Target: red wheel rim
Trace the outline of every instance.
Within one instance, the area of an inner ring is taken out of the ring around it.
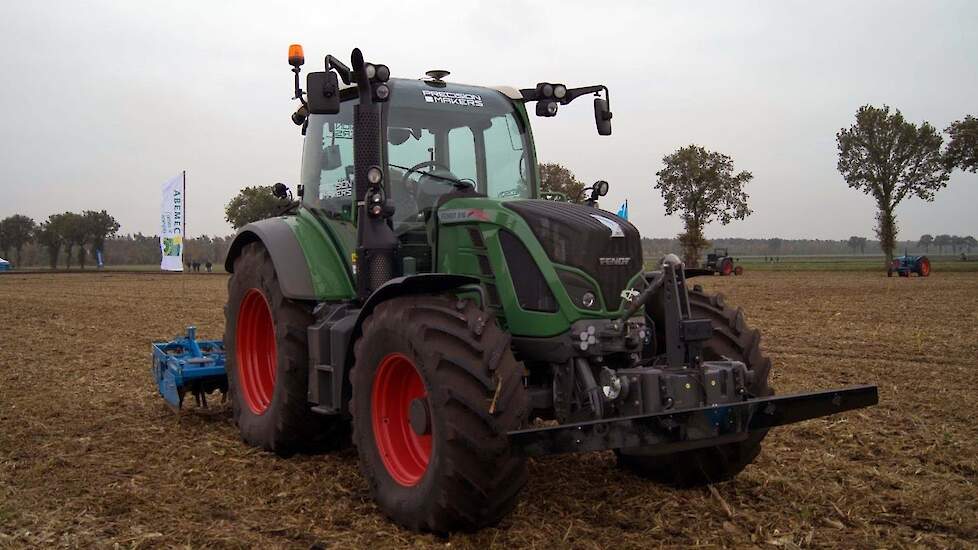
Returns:
[[[236,332],[236,360],[240,390],[246,404],[257,415],[263,414],[271,402],[275,386],[277,359],[274,325],[267,300],[262,292],[255,288],[250,288],[246,293],[239,307]]]
[[[723,264],[722,273],[725,275],[730,275],[733,269],[732,265],[732,261],[726,260]]]
[[[410,424],[409,409],[412,400],[427,397],[424,384],[412,360],[400,353],[390,353],[383,358],[377,368],[373,383],[371,407],[372,425],[377,449],[389,475],[400,485],[408,487],[416,485],[425,474],[432,454],[432,435],[417,435]]]
[[[928,259],[924,259],[921,263],[920,275],[925,277],[929,275],[930,269],[930,264]]]

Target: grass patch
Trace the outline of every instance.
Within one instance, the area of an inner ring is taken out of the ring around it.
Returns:
[[[760,271],[854,271],[865,272],[884,271],[882,258],[866,259],[826,258],[805,258],[799,259],[782,257],[782,262],[767,262],[751,259],[738,262],[745,270]],[[933,273],[950,272],[978,272],[978,261],[942,260],[935,260],[931,259]]]

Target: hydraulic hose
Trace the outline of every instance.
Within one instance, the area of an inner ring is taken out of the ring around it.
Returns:
[[[577,374],[582,383],[584,393],[587,397],[595,416],[595,420],[603,418],[603,400],[601,392],[595,380],[589,364],[587,360],[583,358],[576,358],[575,363]]]
[[[620,319],[621,325],[621,331],[623,335],[627,330],[627,321],[639,311],[647,303],[663,284],[664,280],[664,274],[656,271],[653,275],[653,280],[637,298],[633,300]]]

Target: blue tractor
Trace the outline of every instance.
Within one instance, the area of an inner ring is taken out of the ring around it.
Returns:
[[[911,256],[906,254],[895,258],[891,262],[887,270],[887,276],[891,277],[895,274],[901,277],[908,277],[912,274],[916,274],[921,277],[929,277],[931,270],[931,265],[929,259],[925,256]]]

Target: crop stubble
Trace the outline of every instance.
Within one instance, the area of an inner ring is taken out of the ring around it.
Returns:
[[[693,280],[746,308],[748,321],[763,331],[765,348],[774,361],[773,386],[782,393],[868,382],[880,384],[880,406],[779,429],[769,436],[759,460],[735,480],[708,489],[676,490],[658,486],[615,469],[611,452],[532,460],[530,482],[516,511],[497,528],[445,538],[411,533],[391,525],[375,508],[357,471],[355,451],[281,458],[243,446],[230,420],[229,410],[214,397],[210,411],[186,410],[178,417],[161,403],[149,374],[149,342],[173,336],[193,322],[205,338],[222,336],[225,276],[104,274],[0,276],[0,547],[77,546],[309,547],[394,546],[513,547],[693,546],[972,547],[978,543],[978,435],[975,414],[978,367],[978,276],[972,273],[938,274],[928,279],[888,279],[874,273],[820,273],[788,272]]]

